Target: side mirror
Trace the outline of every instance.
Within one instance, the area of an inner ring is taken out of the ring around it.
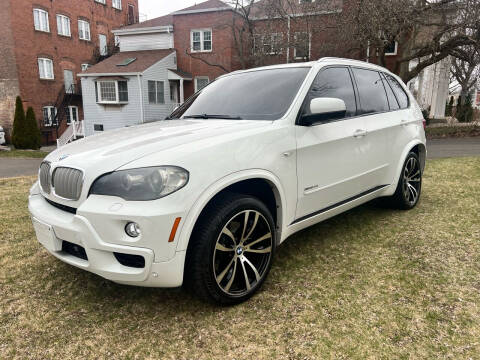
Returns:
[[[341,99],[337,98],[313,98],[310,103],[310,113],[303,115],[300,120],[300,125],[306,126],[310,126],[316,123],[321,123],[344,118],[346,114],[346,106],[345,102]]]

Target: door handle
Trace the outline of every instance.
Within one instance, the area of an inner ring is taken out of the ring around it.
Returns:
[[[402,119],[401,122],[401,126],[405,126],[408,125],[408,120],[404,119]]]
[[[366,136],[367,135],[367,131],[362,129],[357,129],[359,130],[356,130],[353,136],[356,138],[361,138]]]

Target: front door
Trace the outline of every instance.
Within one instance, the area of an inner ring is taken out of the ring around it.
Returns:
[[[100,55],[102,56],[106,56],[108,52],[107,45],[107,39],[106,35],[100,34],[99,35],[99,45]]]
[[[176,82],[170,81],[170,99],[172,103],[177,104],[178,104],[178,88]]]
[[[64,70],[64,79],[65,89],[66,93],[70,94],[75,92],[73,76],[73,72],[70,70]]]
[[[370,148],[368,144],[364,117],[357,116],[357,103],[351,75],[348,67],[329,67],[320,70],[305,101],[302,112],[308,115],[310,99],[322,97],[329,98],[339,98],[345,102],[347,111],[344,118],[331,121],[325,120],[311,126],[296,126],[297,152],[298,200],[296,216],[297,221],[319,214],[365,192],[373,186],[369,181],[369,160],[371,153],[376,150]]]

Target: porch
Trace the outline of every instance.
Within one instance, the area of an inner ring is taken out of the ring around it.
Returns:
[[[193,79],[192,74],[185,72],[180,70],[168,69],[168,77],[170,88],[170,99],[171,113],[179,106],[184,103],[185,99],[185,88],[184,90],[185,81],[192,81]]]

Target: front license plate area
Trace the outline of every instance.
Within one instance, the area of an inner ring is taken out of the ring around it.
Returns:
[[[36,235],[38,241],[46,248],[51,251],[61,251],[62,247],[61,241],[57,239],[54,233],[52,226],[44,223],[33,217],[32,220]]]

